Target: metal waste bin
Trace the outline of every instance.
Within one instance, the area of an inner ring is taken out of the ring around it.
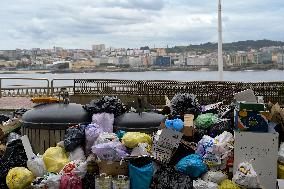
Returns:
[[[157,131],[160,125],[160,123],[165,121],[166,117],[163,115],[156,113],[148,112],[134,113],[130,112],[132,113],[126,113],[116,118],[115,117],[114,125],[114,129],[117,130],[129,131],[136,132],[140,132],[151,133]]]
[[[48,147],[55,146],[59,142],[63,140],[67,128],[74,125],[81,124],[86,124],[91,122],[91,117],[87,111],[83,109],[82,105],[72,103],[68,104],[55,103],[53,104],[48,104],[40,105],[31,110],[27,111],[22,118],[22,135],[27,135],[34,151],[34,153],[38,153],[43,154]]]

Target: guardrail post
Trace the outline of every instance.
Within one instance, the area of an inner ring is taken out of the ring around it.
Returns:
[[[1,86],[2,82],[2,79],[0,77],[0,99],[2,96],[2,84]]]
[[[54,90],[54,80],[52,78],[50,89],[51,90],[50,95],[53,96]]]
[[[48,97],[50,93],[50,89],[49,84],[50,83],[48,79],[47,81],[47,95]]]

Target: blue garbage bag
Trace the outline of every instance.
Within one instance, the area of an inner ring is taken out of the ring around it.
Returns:
[[[131,187],[131,189],[148,189],[151,183],[154,170],[153,164],[151,161],[151,163],[144,166],[140,167],[133,166],[133,165],[129,163],[129,172]]]
[[[190,176],[190,177],[195,178],[199,177],[203,174],[207,172],[207,167],[205,163],[204,164],[202,158],[200,155],[194,154],[192,154],[183,158],[176,164],[176,168],[178,171]]]
[[[115,133],[119,139],[122,139],[124,135],[126,132],[122,130],[119,130]]]
[[[180,119],[168,120],[168,118],[165,122],[165,126],[168,128],[171,128],[177,131],[181,131],[183,129],[184,125],[183,121]]]

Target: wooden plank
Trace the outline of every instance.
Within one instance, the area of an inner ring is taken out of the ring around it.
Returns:
[[[28,139],[30,139],[30,143],[33,144],[37,145],[36,144],[36,136],[37,138],[36,133],[36,129],[31,129],[31,134],[32,132],[31,138]]]
[[[36,153],[38,153],[43,154],[47,148],[47,146],[48,148],[47,143],[49,143],[49,134],[48,130],[45,130],[41,129],[40,132],[40,144],[41,145],[37,146],[37,150]]]
[[[33,144],[32,142],[32,146],[39,146],[40,144],[40,129],[34,129],[35,131],[35,140]]]
[[[61,131],[59,130],[55,130],[55,139],[56,143],[57,143],[61,141],[60,134]]]
[[[49,130],[49,134],[50,138],[49,137],[50,145],[51,146],[53,146],[51,147],[56,146],[56,142],[57,143],[55,139],[56,139],[55,136],[55,130]]]

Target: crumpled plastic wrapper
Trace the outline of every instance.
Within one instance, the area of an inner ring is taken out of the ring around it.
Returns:
[[[147,149],[149,145],[146,143],[139,143],[138,146],[133,149],[130,156],[138,156],[136,157],[143,156],[148,156],[150,155],[147,150]]]
[[[76,160],[74,161],[72,161],[65,165],[61,171],[60,172],[61,175],[68,174],[70,174],[71,173],[76,175],[82,179],[83,179],[87,172],[87,163],[86,161]]]
[[[114,133],[109,133],[103,132],[105,133],[101,133],[94,143],[93,145],[96,145],[104,143],[113,142],[119,142],[119,140],[116,134]]]
[[[8,135],[6,145],[7,145],[13,141],[19,139],[21,139],[21,135],[20,135],[16,133],[12,132]]]
[[[34,189],[41,189],[45,188],[52,189],[59,189],[60,185],[61,175],[52,173],[48,173],[42,177],[38,177],[31,183],[31,187]]]
[[[182,93],[178,93],[172,98],[171,103],[171,110],[173,115],[177,115],[192,114],[196,117],[195,118],[200,114],[200,106],[197,99],[196,100],[196,96],[192,94],[186,93],[180,94]]]
[[[79,160],[85,161],[86,159],[86,157],[84,151],[82,147],[77,147],[75,150],[69,153],[69,159],[70,161]]]
[[[284,163],[284,143],[281,143],[278,154],[278,161],[281,161],[279,162]]]
[[[219,184],[223,181],[227,179],[229,177],[220,171],[209,171],[202,176],[202,180],[211,182]]]
[[[233,143],[234,139],[232,134],[228,132],[225,131],[221,134],[214,138],[212,138],[209,136],[205,135],[199,142],[197,146],[196,153],[202,156],[204,161],[209,167],[210,169],[215,170],[214,168],[218,167],[218,168],[222,169],[226,168],[226,163],[229,156],[230,155],[233,148]]]
[[[27,161],[27,165],[28,169],[32,172],[34,176],[39,177],[43,177],[46,172],[47,172],[46,169],[42,156],[38,155],[33,157]]]

